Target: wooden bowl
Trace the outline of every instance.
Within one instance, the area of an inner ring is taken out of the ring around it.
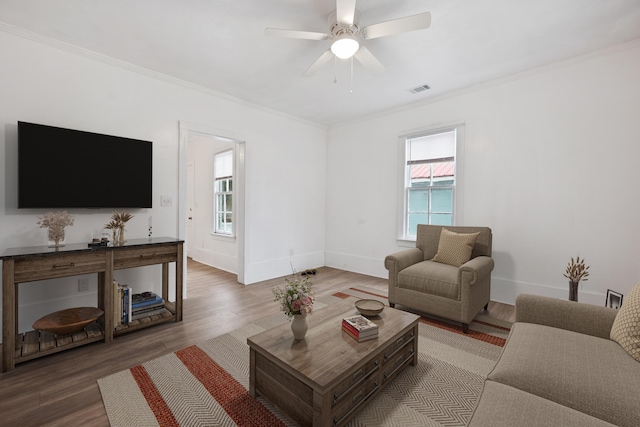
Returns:
[[[358,311],[364,316],[377,316],[382,312],[384,308],[384,304],[379,301],[371,299],[363,299],[356,302],[355,305]]]
[[[66,335],[83,330],[86,326],[100,318],[104,313],[101,309],[94,307],[80,307],[67,309],[48,314],[36,321],[33,325],[33,329],[50,332],[59,335]]]

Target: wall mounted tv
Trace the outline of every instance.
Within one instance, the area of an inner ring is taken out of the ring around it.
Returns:
[[[152,208],[152,142],[87,132],[18,121],[18,208]]]

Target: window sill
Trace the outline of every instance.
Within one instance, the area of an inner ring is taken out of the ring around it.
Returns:
[[[398,238],[397,241],[397,245],[401,247],[405,247],[409,248],[412,247],[416,247],[416,239],[414,238],[408,238],[404,237],[406,238]]]
[[[218,240],[222,241],[231,242],[235,241],[236,239],[235,235],[230,235],[214,233],[210,233],[210,235],[214,240]]]

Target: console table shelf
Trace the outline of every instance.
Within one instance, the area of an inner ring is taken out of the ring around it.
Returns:
[[[3,372],[14,370],[15,364],[96,341],[111,342],[115,336],[164,322],[182,320],[183,250],[184,241],[172,238],[135,239],[118,246],[88,248],[87,244],[73,244],[58,248],[40,247],[8,248],[0,258],[2,262],[3,354]],[[68,335],[56,335],[42,331],[30,331],[18,334],[18,292],[20,283],[86,274],[98,274],[98,291],[97,306],[106,314],[80,332]],[[112,284],[114,271],[124,269],[157,264],[162,265],[162,297],[165,301],[165,312],[133,321],[125,325],[116,326],[112,315],[115,302]],[[175,302],[169,302],[169,263],[175,263]]]

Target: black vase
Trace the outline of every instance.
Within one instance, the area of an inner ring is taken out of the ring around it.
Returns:
[[[569,300],[572,301],[578,301],[578,288],[579,282],[570,281]]]

